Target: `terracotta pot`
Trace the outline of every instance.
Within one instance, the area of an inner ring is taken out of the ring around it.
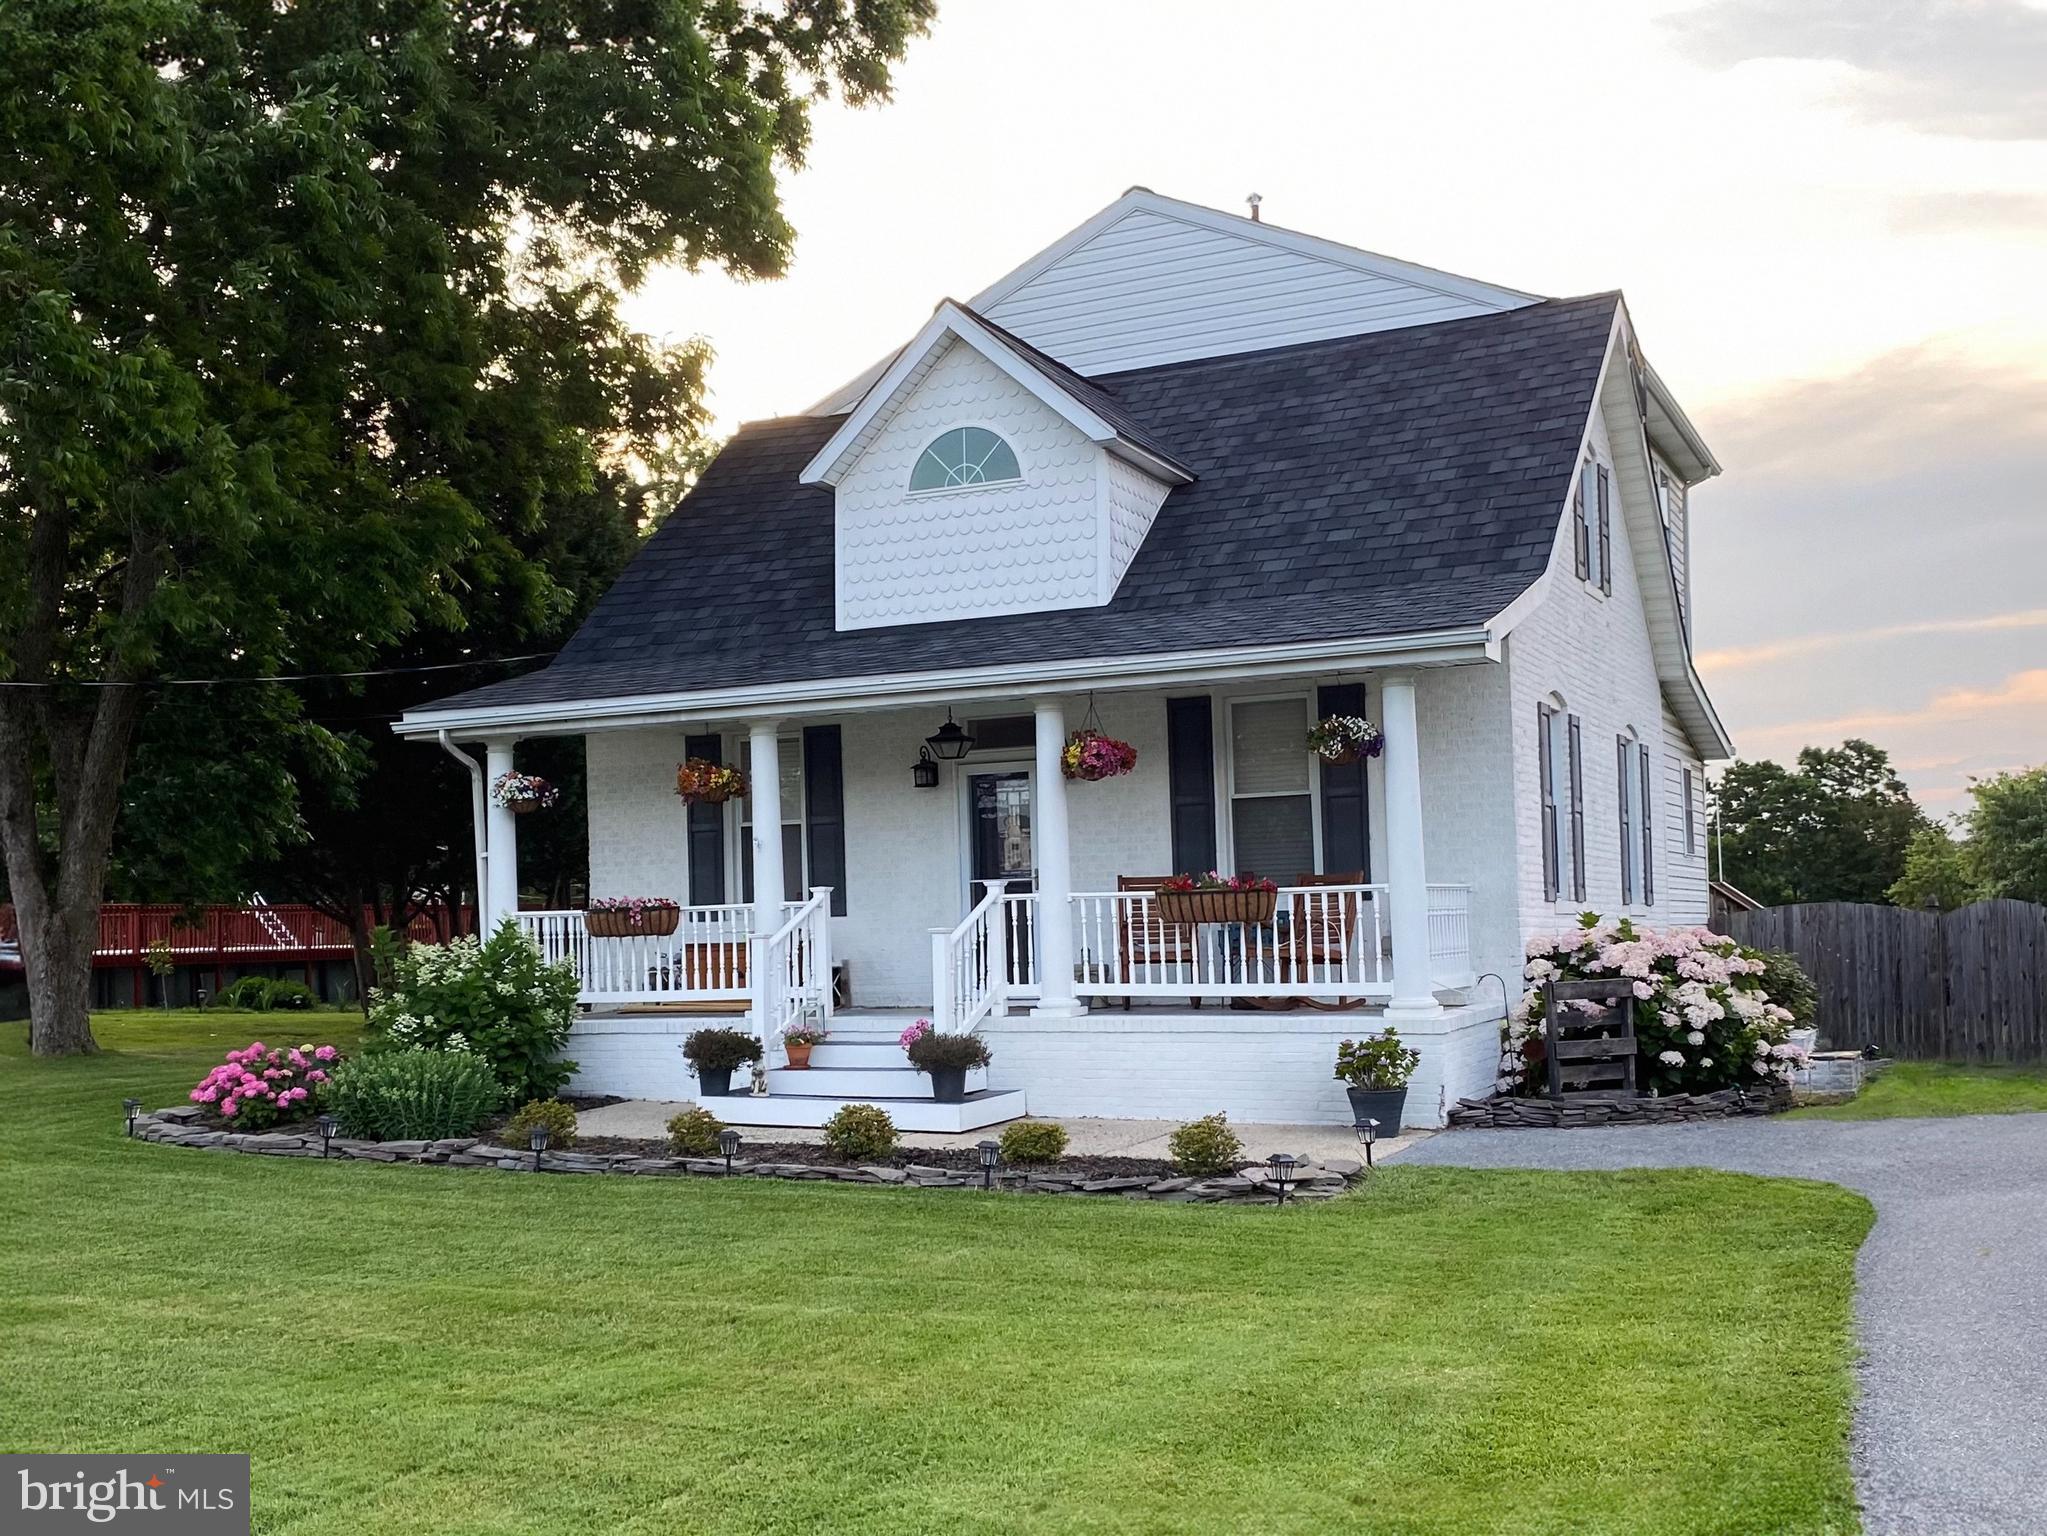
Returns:
[[[815,1044],[785,1043],[785,1049],[788,1059],[788,1065],[790,1069],[807,1070],[810,1066],[810,1059]]]
[[[643,910],[639,915],[639,922],[635,924],[632,913],[594,910],[586,913],[586,932],[593,937],[629,937],[640,935],[664,936],[674,933],[679,925],[681,911],[677,906]]]
[[[1266,923],[1272,919],[1277,903],[1277,891],[1239,890],[1198,890],[1194,891],[1161,891],[1154,897],[1156,914],[1165,924],[1186,925],[1198,923]]]

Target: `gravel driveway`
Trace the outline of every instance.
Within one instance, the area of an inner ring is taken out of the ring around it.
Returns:
[[[1759,1120],[1613,1129],[1464,1131],[1440,1134],[1400,1154],[1400,1163],[1593,1170],[1650,1167],[1699,1167],[1830,1181],[1866,1194],[1877,1210],[1877,1222],[1859,1256],[1856,1313],[1863,1351],[1852,1447],[1853,1471],[1869,1536],[1990,1536],[2047,1531],[2047,1114],[1884,1121]]]

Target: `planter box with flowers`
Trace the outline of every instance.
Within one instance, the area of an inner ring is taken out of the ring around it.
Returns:
[[[520,814],[553,807],[559,801],[560,791],[552,783],[538,776],[508,771],[493,781],[490,793],[494,804]]]
[[[1274,881],[1251,874],[1225,876],[1215,871],[1176,875],[1161,885],[1153,900],[1158,919],[1166,924],[1231,923],[1260,924],[1270,921],[1275,911],[1277,887]]]
[[[686,805],[703,804],[720,804],[745,795],[748,789],[746,776],[736,767],[700,758],[691,758],[677,766],[676,793]]]
[[[592,900],[585,915],[585,929],[593,937],[629,937],[641,935],[664,936],[674,933],[679,925],[681,909],[678,903],[668,898],[609,897]]]
[[[1353,765],[1360,760],[1379,756],[1383,749],[1383,736],[1375,724],[1361,716],[1331,715],[1318,720],[1309,730],[1307,740],[1309,751],[1333,766]]]

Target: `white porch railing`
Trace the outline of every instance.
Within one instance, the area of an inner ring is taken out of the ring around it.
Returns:
[[[985,880],[986,894],[961,923],[951,930],[931,930],[934,983],[933,1025],[941,1033],[964,1033],[1005,1008],[1012,980],[1010,919],[1014,911],[1005,899],[1006,880]]]
[[[753,982],[749,1003],[750,1021],[763,1046],[763,1064],[775,1063],[782,1031],[804,1018],[813,1018],[821,1025],[833,1012],[830,946],[830,888],[819,887],[805,901],[794,906],[783,925],[772,934],[756,937],[750,945],[750,972]]]
[[[526,911],[518,914],[518,924],[548,961],[573,963],[580,977],[579,1002],[611,1003],[725,1001],[743,1005],[751,1003],[749,948],[755,932],[755,912],[750,903],[686,906],[674,933],[607,937],[590,935],[583,910]],[[793,914],[806,904],[785,902],[784,913]]]
[[[1160,920],[1154,892],[1077,893],[1071,898],[1077,995],[1101,998],[1292,997],[1385,1002],[1394,995],[1387,885],[1381,884],[1282,886],[1271,918],[1259,924],[1183,926]],[[1431,979],[1436,987],[1454,989],[1471,985],[1468,885],[1430,884],[1427,892]],[[1038,995],[1034,931],[1040,915],[1035,894],[1020,891],[1003,897],[999,926],[1004,934],[1008,1000],[1032,999]]]

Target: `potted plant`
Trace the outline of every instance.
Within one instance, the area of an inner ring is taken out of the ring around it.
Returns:
[[[678,903],[668,898],[606,897],[591,900],[585,915],[585,929],[593,937],[628,937],[642,934],[662,936],[674,933],[679,925],[681,909]]]
[[[491,786],[491,798],[495,804],[519,814],[526,814],[536,810],[550,808],[559,800],[560,790],[544,778],[508,771],[498,776]]]
[[[1248,873],[1227,877],[1213,870],[1203,873],[1175,875],[1161,885],[1154,899],[1158,918],[1166,924],[1185,925],[1199,923],[1263,923],[1271,920],[1276,906],[1277,885],[1273,881]]]
[[[931,1077],[933,1098],[938,1103],[962,1103],[966,1096],[966,1075],[971,1070],[986,1066],[993,1056],[985,1040],[976,1033],[955,1034],[935,1032],[928,1019],[918,1019],[900,1038],[912,1066]]]
[[[1069,780],[1096,781],[1131,773],[1137,764],[1137,753],[1134,747],[1092,728],[1074,731],[1061,753],[1062,775]]]
[[[790,1069],[805,1070],[809,1069],[812,1050],[827,1039],[828,1033],[820,1021],[804,1018],[782,1030],[781,1037]]]
[[[1361,716],[1331,715],[1318,720],[1309,730],[1307,740],[1309,750],[1332,765],[1353,765],[1361,758],[1378,757],[1383,749],[1383,735],[1375,724]]]
[[[719,804],[747,794],[747,777],[736,767],[700,758],[691,758],[677,766],[676,792],[686,805],[703,804]]]
[[[762,1053],[760,1043],[753,1035],[737,1029],[714,1027],[694,1031],[685,1040],[682,1050],[700,1084],[703,1096],[725,1096],[730,1094],[732,1072],[738,1067],[759,1061]]]
[[[1389,1028],[1382,1033],[1339,1043],[1334,1076],[1345,1083],[1355,1123],[1361,1126],[1368,1120],[1377,1120],[1390,1134],[1399,1131],[1409,1082],[1421,1053],[1399,1041],[1396,1029]]]

